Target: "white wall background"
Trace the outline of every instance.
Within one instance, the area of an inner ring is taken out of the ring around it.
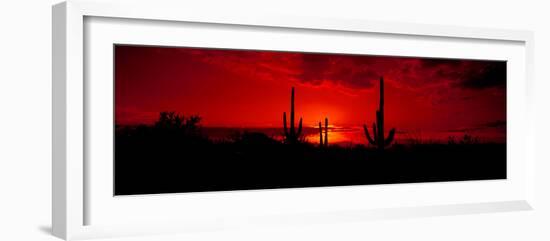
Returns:
[[[190,1],[190,7],[207,7],[212,9],[212,14],[223,11],[239,12],[264,11],[295,15],[355,18],[360,19],[443,24],[482,27],[526,29],[535,31],[535,84],[537,143],[537,179],[535,211],[525,212],[454,216],[325,225],[317,225],[255,230],[231,230],[209,233],[197,233],[178,236],[127,238],[117,240],[282,240],[495,240],[550,240],[550,156],[547,151],[550,115],[550,109],[547,105],[550,101],[550,71],[550,13],[546,1],[530,0],[510,2],[494,0],[485,1],[473,0],[448,1],[430,0],[414,0],[354,1],[350,0],[322,1],[273,0],[269,1],[201,1]],[[49,234],[51,214],[51,18],[51,5],[59,1],[48,0],[22,0],[8,2],[4,0],[0,6],[0,190],[0,240],[57,240]]]

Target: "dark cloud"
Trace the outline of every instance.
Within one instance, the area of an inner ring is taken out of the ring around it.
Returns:
[[[460,60],[450,59],[441,59],[429,58],[425,58],[421,60],[422,66],[428,68],[433,68],[443,66],[454,66],[456,67],[461,65],[461,61]]]
[[[447,84],[452,87],[467,89],[483,89],[495,87],[502,88],[506,87],[506,61],[486,61],[470,60],[423,58],[390,57],[380,56],[342,55],[310,54],[302,54],[301,74],[297,78],[300,82],[316,85],[329,81],[345,87],[362,89],[371,88],[379,77],[384,76],[395,84],[410,88],[423,88],[431,86],[439,86]]]
[[[235,73],[254,75],[254,78],[260,78],[278,80],[284,79],[317,86],[328,83],[351,89],[368,89],[373,87],[378,79],[383,76],[397,87],[416,89],[451,87],[461,89],[478,90],[496,87],[503,89],[506,85],[506,61],[490,61],[428,58],[356,55],[288,52],[284,54],[272,51],[256,51],[252,50],[238,51],[193,49],[186,53],[192,53],[195,58],[207,63],[219,66]]]
[[[461,86],[465,88],[478,89],[482,89],[492,87],[505,87],[506,83],[506,62],[493,62],[487,63],[477,69],[477,71],[470,71],[469,75],[465,76],[461,82]]]
[[[376,71],[372,69],[370,62],[373,62],[368,57],[360,56],[326,55],[328,54],[303,54],[301,57],[301,74],[297,76],[299,81],[303,83],[307,83],[315,85],[320,85],[326,82],[331,82],[346,87],[363,89],[372,87],[375,80],[379,78],[380,74]]]
[[[494,87],[504,88],[506,85],[506,61],[489,61],[467,60],[435,59],[421,59],[424,70],[418,70],[421,72],[428,72],[429,68],[435,70],[435,79],[445,79],[452,83],[453,86],[469,89],[482,89]]]
[[[483,125],[484,126],[490,128],[499,128],[506,127],[506,121],[502,120],[498,120],[496,121],[488,122]]]
[[[506,128],[506,121],[502,120],[495,120],[497,121],[493,121],[477,125],[469,127],[463,128],[447,130],[450,132],[467,132],[483,130],[488,129],[497,129]]]

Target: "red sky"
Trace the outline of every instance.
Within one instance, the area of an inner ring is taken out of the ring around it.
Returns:
[[[197,114],[203,117],[202,126],[243,127],[282,127],[282,112],[289,112],[291,86],[296,88],[296,118],[303,117],[305,126],[316,126],[319,121],[327,117],[332,125],[350,127],[360,126],[365,123],[370,126],[375,119],[375,112],[378,105],[378,78],[383,75],[385,80],[385,125],[388,129],[394,126],[398,131],[417,132],[453,132],[463,133],[479,130],[490,130],[500,136],[505,136],[506,104],[506,63],[497,61],[483,61],[330,54],[241,50],[131,46],[115,46],[115,120],[117,124],[150,124],[157,118],[160,111],[175,111],[186,115]]]

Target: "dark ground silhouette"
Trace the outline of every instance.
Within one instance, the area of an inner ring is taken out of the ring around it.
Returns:
[[[345,147],[334,145],[322,146],[301,141],[293,143],[277,140],[262,133],[248,132],[240,132],[224,140],[210,140],[201,132],[199,116],[193,116],[185,118],[177,114],[164,112],[154,125],[128,126],[117,126],[115,133],[115,195],[168,193],[283,188],[401,183],[497,179],[506,179],[506,144],[480,143],[469,137],[447,143],[392,145],[382,151],[375,147],[360,145]]]

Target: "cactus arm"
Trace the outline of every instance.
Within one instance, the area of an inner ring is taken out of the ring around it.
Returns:
[[[363,125],[364,130],[365,134],[365,136],[366,136],[368,140],[371,145],[375,145],[375,141],[373,139],[370,135],[368,131],[368,129],[366,125]]]
[[[299,137],[301,135],[302,129],[302,118],[300,118],[299,123],[299,125],[296,133],[295,134],[296,137]]]
[[[302,118],[300,118],[299,122],[298,127],[296,127],[295,122],[295,90],[293,86],[291,92],[290,115],[290,119],[288,123],[287,124],[286,112],[283,112],[283,126],[284,130],[285,142],[291,144],[295,144],[301,141],[302,125]]]
[[[384,143],[384,146],[388,146],[393,142],[395,134],[395,128],[392,128],[389,133],[389,134]]]

